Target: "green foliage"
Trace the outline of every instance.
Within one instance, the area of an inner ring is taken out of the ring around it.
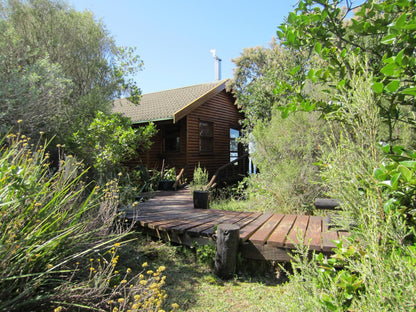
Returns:
[[[406,149],[400,146],[394,146],[386,145],[383,148],[391,162],[384,163],[378,168],[374,169],[374,177],[378,180],[380,185],[386,194],[388,199],[383,205],[383,209],[386,214],[392,214],[396,213],[405,219],[414,237],[416,234],[416,205],[416,151]]]
[[[318,168],[314,164],[318,159],[323,141],[323,134],[326,127],[324,121],[317,119],[316,115],[299,112],[284,119],[278,114],[273,114],[271,121],[257,122],[252,131],[252,137],[256,143],[255,151],[252,156],[254,161],[260,170],[260,174],[252,175],[248,180],[247,197],[262,206],[262,209],[277,210],[288,213],[302,213],[307,204],[312,204],[314,199],[322,192],[321,188],[317,183],[320,179],[318,173]]]
[[[4,133],[20,119],[25,121],[22,127],[23,132],[37,138],[39,130],[49,137],[57,135],[60,142],[84,125],[88,125],[94,117],[97,110],[109,112],[111,101],[122,94],[127,94],[137,103],[140,98],[140,91],[130,77],[140,70],[142,63],[132,48],[118,48],[103,24],[95,20],[91,12],[77,12],[62,1],[39,0],[23,1],[2,1],[0,8],[0,31],[2,35],[0,39],[0,91],[2,95],[0,102],[1,113],[0,118]]]
[[[277,43],[275,39],[267,47],[257,47],[244,49],[240,56],[233,60],[236,66],[233,79],[229,83],[227,87],[233,91],[236,98],[236,103],[246,116],[244,123],[248,131],[255,125],[257,121],[269,121],[273,115],[274,106],[278,105],[281,106],[286,102],[286,98],[275,92],[276,80],[286,81],[288,82],[293,78],[288,72],[292,67],[297,66],[297,71],[304,71],[311,59],[308,59],[307,55],[294,50],[288,49]],[[312,88],[308,90],[310,94],[314,93]],[[293,73],[295,76],[300,74]]]
[[[87,187],[80,179],[86,173],[81,171],[74,158],[69,156],[60,162],[58,170],[53,173],[49,166],[49,156],[45,151],[45,146],[37,145],[35,150],[32,150],[30,141],[27,137],[10,134],[0,142],[0,229],[2,233],[0,240],[0,310],[24,310],[42,306],[42,302],[50,302],[56,295],[54,288],[60,286],[72,274],[68,267],[94,249],[99,250],[114,239],[110,236],[106,237],[109,233],[117,214],[117,201],[111,197],[103,197],[97,187],[87,192]]]
[[[161,178],[163,180],[171,181],[175,181],[176,179],[176,171],[174,167],[168,169],[165,169],[163,172]]]
[[[152,124],[136,129],[131,128],[131,123],[129,119],[116,114],[108,115],[98,111],[95,118],[86,129],[82,129],[73,134],[74,148],[88,166],[92,166],[97,171],[97,177],[99,181],[104,181],[108,178],[113,178],[118,173],[123,171],[123,163],[137,156],[138,151],[145,151],[150,147],[151,143],[150,139],[156,132],[154,125]]]
[[[213,268],[214,264],[216,251],[216,246],[214,245],[210,245],[206,244],[208,245],[201,245],[197,247],[196,252],[197,259],[200,263],[208,265]]]
[[[309,1],[300,1],[295,11],[290,13],[287,22],[279,27],[278,35],[282,44],[300,51],[307,51],[314,54],[322,60],[322,66],[313,66],[304,74],[293,76],[293,81],[298,81],[297,86],[304,86],[306,81],[321,82],[326,85],[330,97],[339,94],[339,90],[343,88],[352,88],[351,84],[356,67],[351,62],[351,55],[355,55],[364,61],[368,61],[373,78],[372,87],[375,93],[380,116],[390,129],[384,141],[394,141],[394,128],[401,122],[414,123],[414,116],[408,111],[414,108],[414,93],[413,78],[416,72],[414,53],[415,38],[413,35],[416,18],[414,1],[365,1],[355,7],[351,1],[328,0],[322,1]],[[277,83],[276,93],[288,96],[290,103],[281,109],[287,111],[302,110],[303,97],[300,92],[293,93],[293,84],[288,84],[285,80]],[[324,113],[336,111],[346,104],[335,100],[330,102],[321,100],[307,99],[311,106],[315,107]]]
[[[194,190],[206,190],[206,188],[208,184],[208,172],[206,169],[201,167],[199,163],[198,165],[194,170],[193,180],[191,183],[191,189]]]

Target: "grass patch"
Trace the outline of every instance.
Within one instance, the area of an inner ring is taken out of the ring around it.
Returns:
[[[166,311],[170,311],[171,305],[175,303],[179,305],[178,311],[277,311],[272,307],[276,306],[282,291],[282,279],[278,279],[273,273],[257,275],[241,273],[232,280],[224,281],[215,276],[209,264],[198,261],[197,248],[193,249],[182,246],[173,245],[152,239],[141,232],[133,234],[139,238],[125,246],[124,251],[120,251],[120,268],[139,267],[141,263],[148,262],[150,268],[156,268],[161,265],[165,266],[166,283],[165,289],[168,296],[162,308]],[[127,257],[122,255],[130,255]]]

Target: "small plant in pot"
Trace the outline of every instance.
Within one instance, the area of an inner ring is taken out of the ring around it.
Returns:
[[[198,164],[198,167],[195,167],[193,180],[190,185],[191,191],[193,192],[193,196],[194,208],[198,208],[207,209],[209,206],[209,194],[208,177],[208,173],[206,169],[200,167],[200,164]]]
[[[164,190],[170,190],[172,189],[176,179],[176,172],[174,167],[171,167],[173,168],[163,170],[162,174],[161,175],[161,179],[159,183],[159,189]]]

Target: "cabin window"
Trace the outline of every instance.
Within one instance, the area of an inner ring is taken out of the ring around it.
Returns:
[[[199,149],[201,153],[212,153],[214,144],[213,145],[214,139],[213,122],[201,121],[199,123],[200,144],[200,149]]]
[[[238,158],[238,143],[237,139],[239,136],[239,131],[235,129],[231,128],[230,129],[230,163]]]
[[[165,126],[164,130],[163,147],[163,152],[179,152],[180,150],[180,129],[179,125],[168,125],[170,126]]]

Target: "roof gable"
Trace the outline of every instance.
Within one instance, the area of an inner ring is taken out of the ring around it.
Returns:
[[[131,119],[133,123],[138,123],[150,121],[167,120],[172,119],[176,122],[220,92],[225,89],[225,85],[228,79],[209,83],[201,84],[142,95],[139,105],[132,104],[127,98],[114,100],[113,113],[119,113]]]

